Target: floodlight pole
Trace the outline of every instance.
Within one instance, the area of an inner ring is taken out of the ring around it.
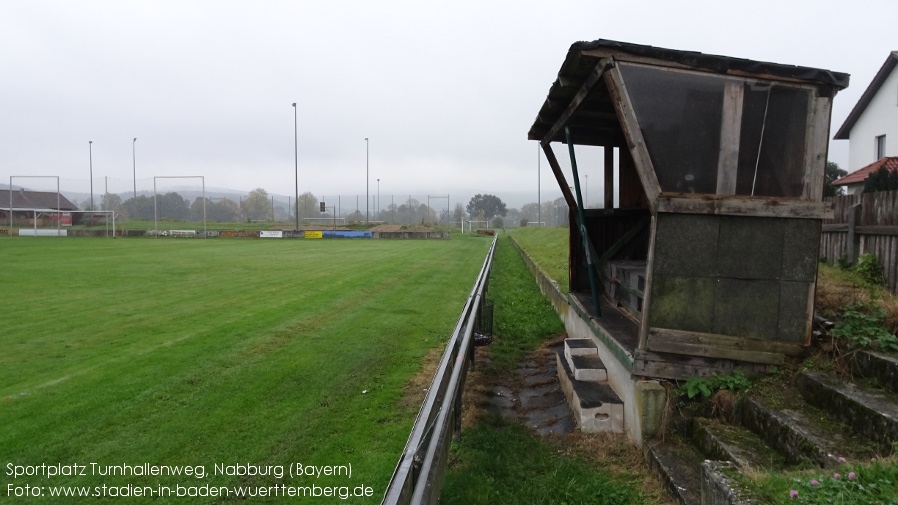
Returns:
[[[369,139],[365,137],[366,147],[366,224],[369,220]]]
[[[379,198],[380,200],[380,193],[379,186],[380,178],[378,178],[377,181],[377,198],[376,207],[375,211],[379,213],[380,207]],[[377,214],[374,216],[377,217]]]
[[[90,174],[90,209],[88,210],[94,211],[93,190],[92,164],[92,141],[89,140],[89,152]]]
[[[298,199],[298,146],[297,115],[296,104],[295,102],[291,104],[294,109],[294,133],[295,167],[295,230],[299,231]]]
[[[132,145],[132,150],[133,172],[134,181],[133,192],[133,196],[136,200],[136,142],[137,138],[133,138]]]

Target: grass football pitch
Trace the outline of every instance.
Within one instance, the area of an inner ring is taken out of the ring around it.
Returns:
[[[489,246],[489,238],[453,235],[452,240],[223,240],[0,238],[0,496],[34,503],[113,502],[186,503],[236,502],[233,487],[257,494],[246,502],[279,501],[302,485],[320,494],[307,502],[379,503],[420,405],[404,400],[410,378],[420,370],[423,357],[449,337]],[[74,489],[92,494],[82,498],[51,496]]]

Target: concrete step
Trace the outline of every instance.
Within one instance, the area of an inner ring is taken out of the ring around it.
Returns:
[[[770,447],[759,437],[754,433],[743,427],[724,424],[717,421],[705,418],[695,418],[693,424],[692,440],[702,453],[712,460],[730,461],[742,470],[751,469],[781,469],[785,467],[785,458]]]
[[[567,363],[573,371],[575,379],[581,381],[607,381],[607,371],[604,364],[597,354],[590,354],[586,355],[573,355]]]
[[[826,414],[818,409],[801,402],[791,405],[792,408],[773,408],[757,398],[747,398],[742,405],[742,424],[761,437],[772,447],[781,453],[788,464],[799,464],[806,462],[825,468],[834,468],[838,466],[840,456],[855,461],[869,459],[874,452],[868,441],[863,440],[840,423],[831,421]]]
[[[890,450],[893,443],[898,441],[898,396],[887,390],[869,388],[818,372],[805,371],[799,377],[798,386],[803,398],[809,403],[825,411],[830,415],[849,426],[856,432],[881,445],[884,450]]]
[[[645,453],[650,469],[659,477],[672,497],[681,505],[702,505],[701,493],[702,483],[701,467],[703,458],[694,447],[675,436],[671,436],[663,442],[655,442],[647,445]]]
[[[598,355],[598,349],[596,344],[592,339],[586,338],[567,338],[564,342],[564,356],[569,362],[572,356],[591,355]]]
[[[759,502],[740,488],[732,477],[733,472],[739,472],[738,468],[732,463],[728,461],[706,461],[701,464],[701,489],[702,505],[754,505]]]
[[[577,380],[566,359],[562,358],[561,353],[556,353],[556,357],[559,379],[570,408],[580,430],[587,433],[605,432],[624,433],[623,414],[623,402],[610,386],[605,382]]]
[[[875,379],[882,387],[898,394],[898,359],[882,353],[866,350],[862,350],[855,354],[852,364],[852,371],[855,375]]]

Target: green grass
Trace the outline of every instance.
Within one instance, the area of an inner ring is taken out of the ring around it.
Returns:
[[[455,236],[450,241],[298,240],[217,240],[0,238],[0,285],[3,289],[0,340],[0,431],[1,497],[7,494],[7,485],[78,486],[162,484],[372,486],[373,497],[349,502],[378,503],[412,425],[417,407],[402,407],[403,385],[420,369],[422,356],[449,337],[488,247],[488,238]],[[26,477],[13,480],[5,474],[8,464],[203,465],[209,474],[215,464],[285,465],[352,465],[352,477],[292,478],[212,476],[201,479],[166,477]],[[153,503],[181,503],[174,496]]]
[[[524,227],[512,231],[511,235],[527,252],[540,269],[549,277],[563,286],[567,286],[569,274],[568,258],[569,248],[569,229],[557,227]]]
[[[640,484],[648,472],[632,472],[631,481],[623,480],[598,465],[559,448],[565,442],[541,439],[528,429],[494,416],[486,416],[472,428],[464,431],[460,440],[453,445],[450,467],[441,496],[441,504],[632,504],[657,503],[640,492]],[[488,349],[490,359],[489,373],[504,375],[510,381],[520,381],[514,367],[530,353],[564,330],[562,323],[540,291],[517,250],[506,236],[500,236],[495,254],[488,295],[495,302],[494,341]]]
[[[620,481],[581,458],[559,454],[551,445],[537,438],[523,426],[506,422],[497,418],[489,418],[463,434],[462,441],[454,447],[452,454],[455,463],[446,480],[441,499],[445,505],[504,504],[517,505],[528,504],[539,505],[548,504],[643,505],[645,501],[636,484]]]
[[[561,334],[564,330],[564,326],[547,299],[543,297],[533,277],[525,265],[518,251],[507,236],[501,236],[494,255],[494,264],[491,272],[489,298],[494,301],[494,325],[495,341],[490,348],[490,355],[494,368],[500,372],[508,372],[514,370],[518,362],[544,342],[547,338]]]

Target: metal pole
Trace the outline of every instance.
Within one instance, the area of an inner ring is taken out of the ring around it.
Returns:
[[[92,163],[92,141],[89,140],[89,152],[90,174],[90,211],[94,210],[93,191]]]
[[[296,103],[292,103],[294,110],[294,133],[295,155],[295,228],[298,232],[299,226],[298,201],[298,143],[297,118]]]
[[[583,207],[584,206],[581,194],[579,179],[573,143],[570,129],[565,127],[566,140],[568,145],[572,171],[575,185],[578,223],[585,257],[587,262],[587,268],[594,309],[597,317],[601,317],[601,312],[598,288],[598,281],[596,269],[594,262],[596,258],[592,258],[590,240],[588,236]]]
[[[368,200],[369,198],[369,139],[365,137],[366,145],[366,224],[369,220]]]
[[[204,180],[204,176],[201,176],[202,185],[203,189],[203,215],[204,233],[203,237],[207,239],[207,226],[206,207],[205,184]]]
[[[136,142],[137,138],[133,138],[132,145],[133,172],[134,177],[133,196],[136,200],[136,146]]]
[[[158,238],[158,231],[157,214],[157,210],[156,187],[156,177],[154,177],[154,219],[154,238]]]
[[[377,181],[378,185],[377,186],[377,198],[376,209],[376,213],[375,217],[377,217],[377,213],[379,213],[380,209],[380,204],[379,199],[380,201],[380,193],[379,186],[380,178],[378,178]]]
[[[537,226],[541,226],[541,196],[540,192],[541,188],[540,175],[540,163],[541,159],[540,152],[540,147],[537,143],[538,173],[538,213]]]

